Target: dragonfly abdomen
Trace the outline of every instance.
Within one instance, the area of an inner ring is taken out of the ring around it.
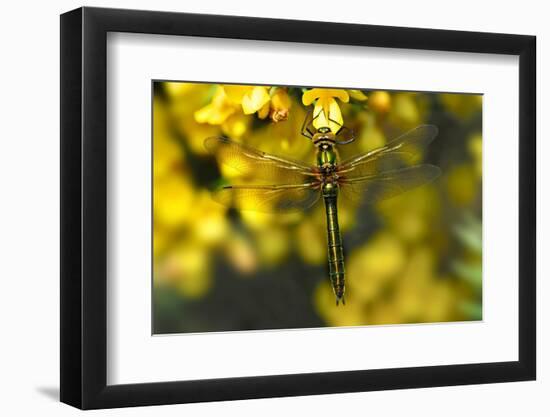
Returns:
[[[325,183],[322,190],[325,204],[327,224],[328,250],[328,256],[329,276],[336,298],[337,305],[341,300],[344,304],[345,280],[345,274],[344,263],[343,246],[339,228],[337,208],[337,195],[338,189],[336,185],[332,183]]]

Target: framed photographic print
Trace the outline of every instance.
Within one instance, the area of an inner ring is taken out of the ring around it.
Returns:
[[[535,341],[535,38],[530,36],[82,7],[61,16],[61,401],[83,409],[516,381],[536,379]]]

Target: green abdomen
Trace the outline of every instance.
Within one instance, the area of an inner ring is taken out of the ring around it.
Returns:
[[[345,289],[345,278],[344,261],[342,240],[339,228],[337,208],[337,187],[332,184],[325,184],[323,187],[323,194],[326,211],[327,226],[328,248],[328,256],[329,276],[336,298],[336,302],[343,301]]]

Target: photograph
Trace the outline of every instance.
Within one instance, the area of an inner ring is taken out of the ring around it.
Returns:
[[[550,25],[544,2],[461,1],[453,7],[439,0],[358,2],[215,0],[198,1],[96,0],[6,2],[2,10],[2,133],[1,170],[2,319],[0,417],[188,417],[396,417],[550,417],[550,301],[550,197],[550,121],[550,82],[541,82],[550,72]]]
[[[151,80],[152,160],[151,172],[152,190],[152,333],[156,335],[186,333],[251,331],[483,321],[482,286],[482,133],[483,93],[472,91],[460,93],[388,90],[362,86],[334,87],[241,84],[179,80]]]

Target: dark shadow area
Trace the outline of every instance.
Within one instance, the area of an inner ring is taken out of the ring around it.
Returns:
[[[44,396],[54,401],[59,401],[60,393],[59,387],[55,386],[56,387],[50,386],[48,387],[37,387],[36,390],[38,392]]]

